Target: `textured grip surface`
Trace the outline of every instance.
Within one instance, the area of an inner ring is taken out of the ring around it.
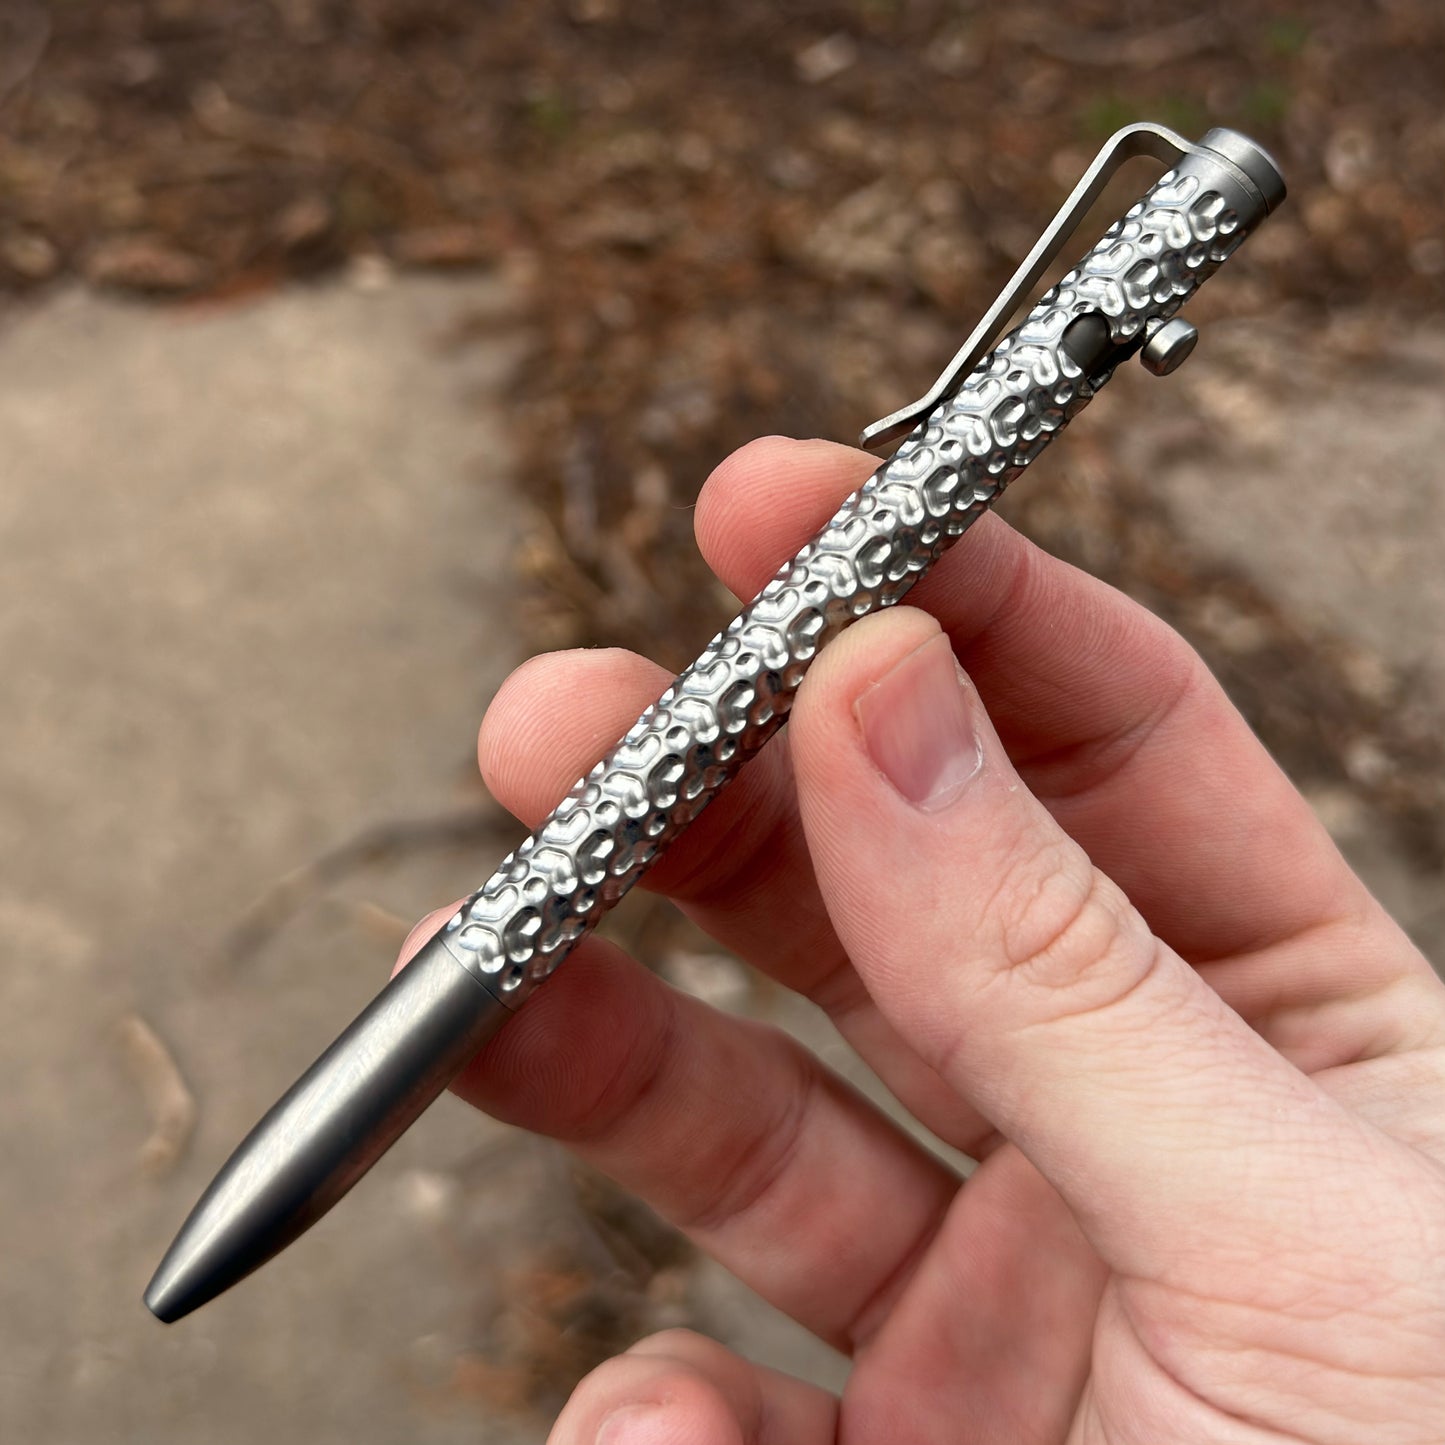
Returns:
[[[545,977],[782,723],[812,657],[854,619],[895,603],[1089,400],[1108,374],[1088,379],[1061,346],[1065,330],[1081,313],[1100,313],[1118,344],[1136,343],[1177,309],[1242,240],[1245,228],[1220,192],[1184,170],[1168,172],[975,370],[955,396],[940,403],[866,483],[641,717],[618,744],[446,924],[441,940],[507,1004],[519,1003]]]

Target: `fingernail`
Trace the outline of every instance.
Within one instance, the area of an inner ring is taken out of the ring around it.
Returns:
[[[652,1404],[631,1404],[616,1409],[604,1417],[596,1435],[594,1445],[651,1445],[659,1438],[654,1427],[663,1412]]]
[[[958,667],[946,635],[939,634],[907,655],[856,699],[854,709],[868,751],[875,765],[906,800],[926,812],[937,812],[951,804],[982,767],[983,749],[975,723],[969,685]]]

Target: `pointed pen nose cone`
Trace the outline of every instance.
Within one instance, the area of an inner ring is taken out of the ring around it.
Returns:
[[[182,1231],[166,1254],[147,1287],[144,1296],[145,1305],[162,1323],[172,1323],[182,1318],[223,1291],[235,1278],[227,1278],[226,1254],[233,1251],[214,1248],[209,1249],[190,1227]]]
[[[359,1117],[357,1133],[349,1135],[323,1105],[340,1103],[336,1079],[326,1064],[329,1052],[252,1131],[201,1197],[162,1260],[145,1293],[145,1304],[165,1324],[178,1320],[231,1287],[293,1241],[334,1204],[386,1145]],[[354,1112],[359,1101],[346,1093]]]
[[[261,1121],[230,1158],[192,1211],[145,1291],[145,1304],[160,1321],[171,1324],[217,1296],[277,1254],[326,1213],[399,1137],[508,1017],[511,1012],[435,938],[412,960]]]
[[[144,1303],[162,1323],[172,1323],[183,1317],[205,1301],[194,1288],[194,1274],[190,1281],[192,1287],[188,1288],[187,1272],[181,1263],[172,1264],[170,1253],[157,1270],[144,1294]]]
[[[165,1267],[160,1267],[152,1278],[143,1296],[145,1305],[161,1323],[172,1323],[189,1313],[193,1306],[183,1304],[175,1287],[178,1282],[178,1276]]]

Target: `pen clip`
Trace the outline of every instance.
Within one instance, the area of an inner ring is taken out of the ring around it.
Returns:
[[[1145,155],[1172,167],[1197,148],[1176,133],[1154,123],[1137,123],[1120,129],[1107,141],[1029,253],[958,353],[954,356],[929,392],[918,400],[871,424],[861,433],[860,446],[876,450],[901,439],[941,402],[956,393],[971,371],[1000,338],[1005,325],[1054,260],[1115,173],[1128,161]]]

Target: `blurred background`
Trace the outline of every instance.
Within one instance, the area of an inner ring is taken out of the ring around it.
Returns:
[[[1203,339],[1190,364],[1164,383],[1129,368],[1004,506],[1030,536],[1146,602],[1195,642],[1367,879],[1438,963],[1444,960],[1445,414],[1445,11],[1433,0],[1119,0],[666,5],[657,0],[4,0],[0,13],[0,998],[0,1222],[0,1423],[26,1441],[536,1441],[578,1375],[646,1330],[689,1322],[768,1362],[837,1383],[845,1366],[730,1282],[606,1181],[444,1099],[336,1214],[268,1271],[169,1331],[143,1313],[139,1292],[180,1219],[235,1141],[377,988],[412,920],[474,887],[520,832],[483,793],[470,755],[479,713],[509,667],[539,648],[613,642],[683,664],[732,610],[694,553],[689,503],[718,458],[763,431],[846,439],[929,386],[1106,136],[1132,119],[1240,127],[1276,150],[1292,189],[1288,205],[1189,309]],[[663,904],[637,896],[614,923],[619,936],[679,986],[783,1023],[871,1088],[823,1023],[688,931]],[[1116,211],[1150,182],[1144,164],[1121,180]]]

